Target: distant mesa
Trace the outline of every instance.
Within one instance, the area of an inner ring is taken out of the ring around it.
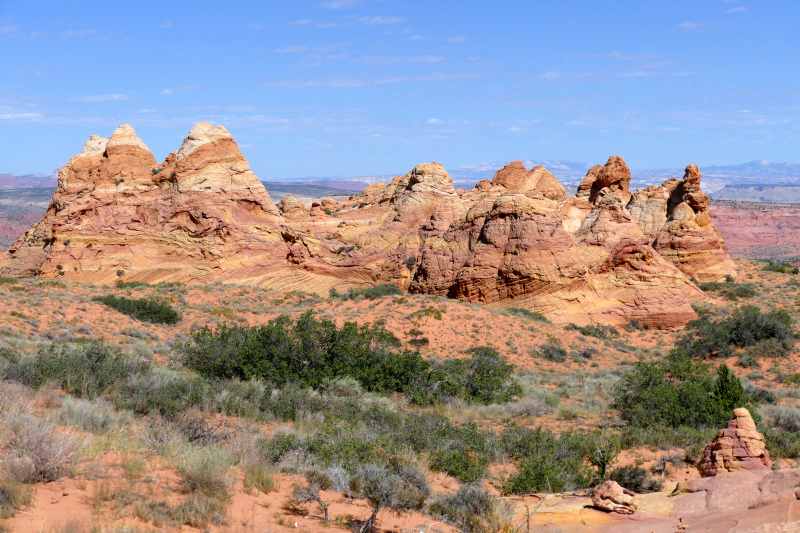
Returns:
[[[677,327],[696,317],[689,303],[706,297],[690,280],[716,281],[736,272],[723,241],[710,221],[708,197],[699,189],[700,171],[690,164],[682,180],[667,180],[663,185],[630,193],[631,173],[622,158],[615,156],[588,171],[575,196],[568,196],[559,181],[542,165],[528,170],[521,161],[512,162],[472,188],[455,189],[450,175],[440,163],[423,163],[387,184],[375,183],[344,202],[329,198],[310,206],[288,194],[276,205],[225,128],[204,122],[193,127],[179,148],[159,164],[131,126],[123,124],[107,139],[95,136],[58,172],[58,186],[43,218],[17,240],[0,261],[0,274],[109,284],[124,270],[126,280],[148,282],[172,281],[206,283],[215,281],[320,293],[389,283],[415,293],[440,295],[499,308],[518,307],[542,312],[555,322],[626,324],[632,320],[663,327]]]

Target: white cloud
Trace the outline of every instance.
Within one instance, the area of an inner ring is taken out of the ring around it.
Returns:
[[[445,39],[446,41],[455,43],[458,42],[464,42],[467,38],[466,36],[462,35],[458,36],[452,37]]]
[[[683,29],[691,29],[700,27],[704,25],[704,23],[690,22],[685,22],[680,24],[676,27]]]
[[[61,37],[66,38],[84,38],[97,32],[93,29],[89,30],[81,30],[75,31],[71,30],[60,33]]]
[[[331,22],[321,22],[317,24],[318,27],[323,28],[337,28],[344,27],[344,25]]]
[[[749,110],[741,110],[740,113],[751,113],[751,111]]]
[[[729,13],[742,12],[746,11],[748,9],[745,7],[737,7],[725,11],[725,13]]]
[[[20,28],[17,26],[2,26],[4,27],[0,27],[0,34],[5,35],[10,34],[15,32]]]
[[[120,94],[112,94],[108,95],[94,95],[86,97],[81,97],[71,98],[70,100],[76,101],[87,102],[95,102],[116,101],[129,100],[130,98],[129,96]]]
[[[41,113],[0,113],[0,120],[4,121],[21,122],[33,122],[40,121],[43,116]]]
[[[548,71],[542,75],[542,77],[548,79],[552,79],[560,77],[560,73],[556,71]]]
[[[398,17],[394,17],[376,16],[372,17],[366,16],[358,19],[361,23],[370,25],[385,24],[398,23],[402,21],[402,19]]]
[[[679,76],[681,77],[697,75],[698,73],[699,72],[691,71],[683,71],[681,72],[676,72],[671,75],[675,76]]]
[[[48,37],[50,34],[46,32],[40,31],[35,31],[31,33],[29,37],[32,39],[38,39]]]
[[[159,92],[162,95],[172,95],[178,93],[195,91],[200,89],[205,85],[198,84],[193,85],[189,85],[170,88],[166,88]]]
[[[351,76],[347,77],[342,76],[307,80],[290,79],[264,83],[260,86],[269,89],[281,89],[285,90],[303,88],[357,88],[378,85],[383,85],[399,83],[407,83],[441,81],[446,81],[460,79],[473,79],[482,77],[482,74],[470,73],[450,73],[439,72],[420,75],[386,76],[375,78],[355,77]]]
[[[360,61],[371,64],[390,64],[402,62],[407,63],[438,63],[446,58],[442,56],[424,55],[426,56],[399,56],[395,57],[385,56],[362,56]]]
[[[303,20],[299,20],[291,22],[291,24],[296,25],[306,25],[311,23],[312,21],[312,19],[301,19]]]
[[[273,50],[276,52],[281,53],[291,53],[304,52],[308,49],[306,45],[302,45],[300,46],[290,46],[280,49]]]
[[[253,29],[260,30],[264,28],[265,27],[260,24],[254,22],[249,24],[248,23],[248,27],[255,28]]]
[[[438,124],[442,122],[440,119],[435,118],[431,118],[424,123],[429,124]]]
[[[521,132],[522,130],[520,128],[516,127],[511,127],[507,129],[504,131],[509,132],[515,133],[517,132]]]
[[[332,0],[321,4],[321,7],[328,9],[339,9],[353,7],[359,2],[356,0]]]
[[[170,21],[167,22],[159,26],[160,28],[164,29],[173,27],[173,23]]]
[[[413,35],[409,37],[409,40],[414,41],[424,40],[422,35]]]

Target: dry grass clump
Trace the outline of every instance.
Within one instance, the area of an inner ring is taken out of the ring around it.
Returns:
[[[9,451],[2,464],[4,470],[20,482],[31,483],[43,481],[55,481],[70,471],[74,467],[83,445],[77,437],[60,429],[47,421],[28,415],[17,415],[9,421],[4,442]]]

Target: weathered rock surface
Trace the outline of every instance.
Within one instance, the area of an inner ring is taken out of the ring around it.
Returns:
[[[703,477],[710,477],[731,472],[758,470],[770,470],[769,454],[766,448],[764,436],[756,430],[756,426],[748,410],[744,408],[736,408],[734,412],[734,418],[728,423],[726,428],[719,431],[714,439],[704,448],[698,468]]]
[[[111,282],[122,269],[127,279],[145,281],[222,281],[302,289],[323,294],[330,288],[364,287],[387,282],[414,292],[443,295],[495,307],[526,307],[546,314],[556,322],[627,324],[631,320],[668,327],[679,326],[696,317],[689,303],[704,298],[686,274],[707,280],[733,270],[723,242],[707,219],[707,199],[699,189],[699,172],[687,170],[686,178],[630,195],[630,172],[622,159],[615,156],[590,170],[575,197],[568,197],[555,177],[542,166],[529,171],[518,160],[499,170],[492,181],[482,180],[470,191],[455,190],[450,176],[440,163],[424,163],[386,184],[373,184],[346,203],[327,198],[310,208],[288,195],[276,207],[225,127],[202,123],[194,126],[179,148],[159,164],[130,126],[120,126],[108,140],[95,136],[59,173],[59,184],[46,215],[13,245],[0,264],[0,272],[10,275],[56,277],[93,282]]]
[[[610,480],[606,480],[592,491],[592,502],[595,507],[605,510],[615,512],[621,514],[632,514],[636,512],[638,508],[638,502],[635,493],[622,487],[614,481]]]

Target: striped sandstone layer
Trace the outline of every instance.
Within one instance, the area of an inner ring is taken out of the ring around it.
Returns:
[[[2,274],[105,283],[121,278],[138,281],[224,282],[317,292],[390,283],[412,292],[441,295],[495,307],[520,307],[542,312],[557,322],[625,324],[631,320],[669,327],[678,326],[695,317],[689,302],[705,298],[682,269],[689,265],[704,279],[733,271],[725,266],[730,261],[721,239],[706,246],[702,241],[714,227],[703,223],[702,194],[691,179],[673,189],[630,195],[630,173],[620,157],[590,171],[576,196],[568,198],[558,180],[542,166],[527,171],[521,162],[513,162],[471,191],[456,191],[446,170],[438,163],[422,164],[388,184],[372,184],[360,195],[340,204],[329,198],[310,209],[288,195],[276,207],[225,127],[199,123],[176,151],[159,164],[130,126],[122,126],[107,140],[94,135],[59,173],[59,184],[46,215],[14,244],[0,264]],[[696,260],[704,245],[715,253]],[[694,213],[684,218],[684,203]],[[686,261],[686,249],[696,255]]]

